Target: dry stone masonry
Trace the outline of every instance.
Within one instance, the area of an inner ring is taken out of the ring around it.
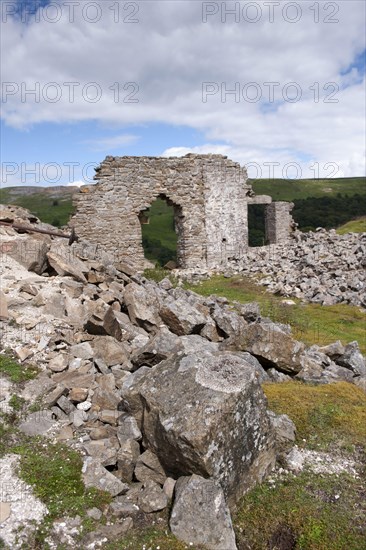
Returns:
[[[159,196],[174,207],[175,227],[178,236],[177,257],[179,267],[204,269],[226,266],[229,261],[242,258],[248,247],[248,204],[266,204],[267,218],[266,223],[268,243],[286,242],[294,224],[290,214],[293,204],[284,202],[273,203],[270,196],[256,196],[247,181],[247,170],[238,164],[221,155],[199,155],[189,154],[182,158],[142,157],[107,157],[97,170],[97,185],[83,187],[75,197],[76,212],[70,223],[78,236],[98,244],[107,252],[115,256],[115,261],[128,261],[138,270],[144,268],[144,255],[142,245],[141,223],[146,223],[149,207]]]

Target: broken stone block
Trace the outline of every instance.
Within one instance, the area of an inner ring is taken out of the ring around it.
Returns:
[[[70,400],[63,395],[58,399],[57,404],[67,415],[74,411],[75,410],[75,406],[72,404]]]
[[[139,428],[141,427],[141,424],[143,412],[143,407],[140,394],[140,387],[144,378],[152,370],[148,367],[141,367],[141,368],[125,377],[120,392],[123,408],[128,413],[135,417]]]
[[[122,481],[127,482],[131,482],[132,480],[136,462],[140,454],[140,446],[136,441],[132,440],[126,440],[122,442],[117,455],[118,476]]]
[[[69,355],[59,353],[57,356],[52,358],[48,363],[48,368],[53,372],[62,372],[67,369],[68,363],[70,358]]]
[[[31,436],[39,435],[43,435],[47,433],[51,429],[56,427],[57,423],[51,410],[41,410],[33,413],[27,416],[26,420],[19,425],[19,429],[24,433]]]
[[[124,518],[122,517],[130,516],[136,514],[139,510],[138,505],[132,502],[128,499],[128,492],[127,495],[123,495],[115,498],[108,508],[111,514],[119,518]]]
[[[88,420],[88,416],[86,412],[82,410],[76,409],[70,413],[70,419],[75,427],[79,428]]]
[[[275,438],[277,446],[278,451],[282,453],[290,450],[294,443],[296,438],[296,427],[292,420],[285,414],[279,415],[271,411],[267,411],[269,416],[275,433]]]
[[[114,438],[107,439],[95,440],[83,444],[83,447],[87,454],[100,462],[104,466],[114,466],[117,461],[117,450],[116,445],[114,445]]]
[[[103,514],[102,515],[102,511],[95,507],[88,510],[87,511],[87,516],[90,517],[95,520],[98,521],[100,520]]]
[[[95,375],[93,374],[85,373],[77,371],[65,371],[67,372],[58,373],[53,375],[52,378],[55,382],[63,385],[67,388],[70,389],[74,387],[81,387],[86,388],[91,387],[95,380]]]
[[[206,323],[206,317],[197,308],[193,306],[182,297],[176,300],[170,299],[165,302],[159,312],[161,317],[164,322],[174,334],[181,336],[200,332]]]
[[[237,348],[248,352],[256,357],[264,368],[269,368],[273,367],[286,373],[297,374],[302,368],[300,358],[305,348],[304,344],[293,339],[291,335],[287,333],[276,323],[269,322],[267,323],[253,323],[248,325],[242,338],[236,342]]]
[[[160,324],[159,310],[159,303],[154,293],[149,291],[143,286],[132,282],[125,287],[125,292],[124,297],[125,303],[128,309],[129,317],[133,323],[142,326],[147,330]]]
[[[119,417],[119,425],[117,429],[117,436],[121,444],[124,441],[131,439],[138,441],[142,440],[142,435],[137,423],[136,419],[132,416],[130,416],[124,413]]]
[[[99,420],[104,423],[111,424],[109,425],[115,426],[118,424],[118,420],[121,413],[118,411],[114,409],[115,410],[107,410],[105,409],[99,412]]]
[[[76,344],[70,347],[69,351],[71,355],[77,358],[88,360],[92,358],[94,353],[93,349],[90,344],[89,342],[81,342],[83,343]]]
[[[228,352],[204,352],[188,355],[175,355],[156,366],[147,373],[140,386],[140,393],[144,407],[143,426],[144,445],[156,454],[166,474],[173,478],[194,473],[216,479],[221,485],[231,507],[242,495],[274,467],[276,456],[273,430],[266,409],[266,400],[259,383],[253,366],[244,359]]]
[[[104,410],[112,410],[116,411],[118,406],[120,402],[120,398],[113,392],[110,392],[99,387],[97,387],[92,398],[93,410],[97,412]]]
[[[221,306],[217,304],[211,313],[211,317],[215,322],[218,328],[219,334],[224,336],[226,338],[235,336],[239,337],[245,331],[246,327],[246,323],[243,319],[237,312]]]
[[[345,348],[344,354],[337,359],[337,363],[346,368],[352,370],[355,376],[366,376],[366,365],[365,360],[363,356],[360,351],[359,346],[357,340],[348,344]]]
[[[131,360],[134,366],[135,370],[143,365],[152,367],[168,357],[170,355],[178,351],[183,347],[178,336],[174,334],[164,327],[144,346],[137,351],[132,357]]]
[[[51,407],[55,405],[59,398],[64,395],[67,394],[68,391],[65,385],[61,384],[59,384],[47,395],[43,398],[43,401],[44,405]]]
[[[51,266],[56,272],[59,275],[63,276],[68,275],[72,276],[75,280],[83,283],[87,283],[87,279],[85,277],[83,273],[87,271],[86,265],[75,256],[68,255],[68,257],[64,257],[59,254],[51,251],[47,253],[48,262]]]
[[[143,485],[143,487],[138,499],[138,505],[143,512],[148,513],[156,512],[166,508],[168,504],[168,500],[166,495],[160,485],[151,480],[147,480]]]
[[[177,538],[190,545],[202,545],[209,550],[237,550],[234,531],[229,510],[226,504],[223,492],[219,485],[212,480],[203,478],[197,475],[178,478],[175,489],[175,497],[169,524],[172,532]]]
[[[7,299],[4,293],[0,290],[0,320],[7,320],[8,318],[8,312]]]
[[[85,401],[88,395],[88,389],[86,388],[73,387],[70,392],[68,396],[71,402],[78,403]]]
[[[169,501],[170,501],[173,499],[175,484],[176,484],[176,480],[173,479],[168,477],[165,481],[163,487],[163,489]]]
[[[84,483],[86,487],[96,487],[96,488],[110,493],[113,497],[128,492],[129,486],[121,481],[104,467],[96,460],[91,457],[85,458],[82,470]]]
[[[109,372],[106,374],[96,375],[96,382],[100,388],[101,388],[107,391],[113,392],[115,389],[115,379],[113,373]]]
[[[122,343],[116,341],[113,337],[109,336],[96,336],[93,340],[92,345],[93,351],[93,355],[96,359],[100,359],[104,362],[107,367],[110,367],[119,364],[121,364],[128,359],[126,351]]]
[[[149,450],[148,450],[143,453],[139,457],[136,464],[135,472],[135,476],[138,481],[144,482],[148,480],[152,480],[161,485],[163,485],[167,477],[161,464],[157,456]]]
[[[73,439],[73,430],[71,426],[64,426],[60,431],[57,437],[57,440],[60,441],[66,441],[72,439]]]
[[[23,362],[34,354],[36,350],[30,346],[19,346],[15,348],[15,352],[21,362]]]

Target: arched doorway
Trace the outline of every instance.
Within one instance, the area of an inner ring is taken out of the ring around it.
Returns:
[[[145,258],[153,263],[163,267],[167,264],[171,267],[182,265],[183,244],[183,216],[181,207],[172,202],[166,195],[160,194],[147,209],[143,210],[139,213],[139,219],[141,224],[142,244]]]

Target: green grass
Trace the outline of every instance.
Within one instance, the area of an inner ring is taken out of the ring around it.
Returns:
[[[270,195],[275,200],[291,201],[295,199],[305,199],[309,197],[321,197],[325,196],[334,197],[337,193],[346,194],[350,196],[358,193],[361,194],[366,194],[366,179],[363,177],[355,177],[351,178],[305,179],[290,180],[278,179],[263,179],[249,180],[256,194]]]
[[[177,236],[174,230],[173,211],[173,207],[169,206],[163,199],[158,199],[152,203],[149,212],[149,224],[142,224],[142,235],[151,239],[160,240],[162,245],[173,252],[176,250]]]
[[[95,489],[86,489],[82,479],[82,458],[80,454],[64,445],[59,443],[54,444],[41,437],[26,438],[22,444],[13,448],[12,452],[21,455],[19,474],[24,481],[32,485],[35,495],[48,507],[50,520],[67,515],[73,516],[78,515],[83,516],[88,508],[97,507],[102,507],[111,500],[110,496]]]
[[[351,476],[344,474],[324,477],[305,472],[294,478],[290,478],[285,481],[277,482],[275,487],[268,483],[260,484],[241,501],[240,510],[234,520],[234,524],[239,548],[254,550],[280,549],[315,550],[366,550],[364,516],[366,508],[363,496],[365,486]],[[280,540],[289,541],[287,545],[279,545]]]
[[[294,548],[298,550],[341,550],[345,548],[356,550],[366,550],[365,525],[366,503],[364,496],[366,490],[365,477],[355,478],[347,474],[321,475],[304,470],[300,475],[287,477],[272,484],[267,482],[257,486],[241,500],[237,515],[233,518],[239,549],[263,550],[279,548]],[[297,445],[307,448],[337,452],[366,450],[366,395],[361,389],[347,383],[313,386],[295,382],[279,384],[265,384],[264,389],[270,409],[282,414],[288,414],[297,427]],[[279,546],[280,539],[292,541],[293,545]]]
[[[295,423],[297,430],[297,442],[299,446],[316,449],[329,450],[335,446],[340,449],[347,449],[359,446],[366,448],[366,394],[361,388],[345,382],[341,382],[328,385],[312,385],[291,381],[286,383],[276,384],[264,384],[263,388],[268,400],[268,405],[270,409],[279,414],[287,414]]]
[[[366,232],[366,217],[362,217],[362,218],[357,219],[346,223],[337,229],[337,234],[342,235],[351,232],[359,233]]]
[[[323,306],[319,304],[305,303],[295,300],[295,305],[289,306],[283,304],[283,297],[267,293],[264,287],[258,285],[251,279],[239,276],[228,278],[221,276],[215,276],[196,285],[186,284],[185,288],[192,290],[204,296],[209,296],[213,294],[226,297],[231,301],[246,302],[256,301],[260,304],[261,314],[270,317],[273,321],[290,324],[294,338],[304,341],[308,345],[316,344],[323,345],[339,340],[344,344],[357,340],[363,353],[366,353],[366,315],[360,308],[343,304],[331,306]]]
[[[155,550],[159,547],[162,550],[185,550],[188,548],[194,550],[205,550],[205,548],[200,545],[190,546],[180,541],[169,532],[160,528],[150,528],[142,530],[135,531],[128,536],[117,542],[110,543],[103,546],[104,550],[139,550],[148,549]]]
[[[40,370],[36,366],[32,365],[20,364],[14,359],[8,355],[0,354],[0,373],[9,377],[12,382],[17,383],[24,382],[35,378]]]

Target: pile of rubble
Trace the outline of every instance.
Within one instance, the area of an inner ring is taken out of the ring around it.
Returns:
[[[19,428],[28,435],[53,435],[80,451],[84,458],[83,475],[86,486],[100,488],[110,493],[113,499],[106,513],[114,519],[114,527],[89,534],[83,543],[86,548],[116,531],[119,536],[134,527],[151,522],[163,511],[171,510],[169,524],[173,533],[188,544],[202,544],[209,549],[231,550],[237,548],[230,515],[243,494],[272,470],[278,457],[289,450],[293,444],[295,429],[289,417],[268,412],[261,382],[293,379],[322,383],[344,380],[366,387],[366,365],[355,341],[344,348],[340,342],[324,347],[308,347],[292,338],[290,326],[275,323],[261,316],[258,303],[230,304],[225,298],[200,296],[181,288],[174,288],[168,279],[156,283],[134,274],[127,264],[111,265],[107,260],[95,259],[93,247],[78,243],[68,246],[62,239],[18,233],[12,228],[0,228],[0,244],[2,252],[1,331],[1,349],[11,349],[21,362],[31,361],[42,369],[37,378],[26,384],[21,396],[29,403],[39,399],[43,409],[25,417]],[[88,512],[92,517],[101,518],[102,511],[94,508]]]
[[[318,231],[305,233],[295,232],[288,243],[250,249],[243,261],[239,265],[235,265],[235,270],[249,275],[265,275],[260,280],[260,284],[267,286],[268,291],[286,296],[292,296],[312,302],[328,305],[343,303],[366,307],[366,233],[350,233],[338,236],[334,230],[319,229]]]

